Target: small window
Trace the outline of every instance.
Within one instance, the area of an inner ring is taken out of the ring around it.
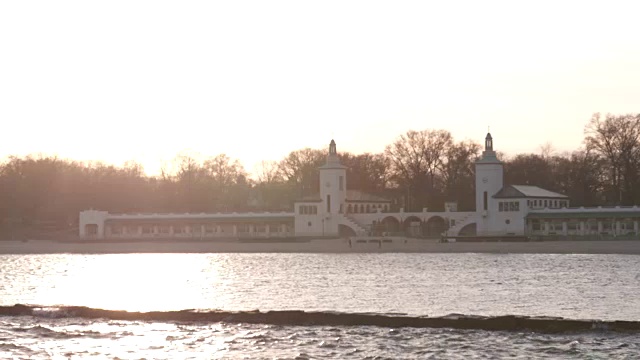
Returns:
[[[485,211],[488,210],[488,193],[485,191],[483,194],[483,208]]]
[[[504,210],[502,209],[504,209],[503,205],[504,207],[504,203],[503,202],[499,202],[499,212],[503,212]]]
[[[339,189],[340,191],[344,191],[344,178],[343,176],[339,176]]]
[[[308,224],[309,228],[310,227],[312,226],[312,222],[309,221]]]

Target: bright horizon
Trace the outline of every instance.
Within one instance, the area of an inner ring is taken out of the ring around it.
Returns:
[[[378,153],[407,130],[442,129],[450,131],[457,141],[468,139],[481,143],[489,125],[498,151],[510,154],[540,152],[540,146],[550,142],[559,153],[580,148],[584,127],[595,112],[621,114],[640,112],[640,42],[636,27],[640,6],[632,2],[535,1],[526,3],[505,1],[428,3],[424,2],[329,1],[314,3],[290,1],[217,3],[152,1],[104,3],[65,1],[60,2],[1,2],[0,9],[0,117],[5,135],[0,146],[0,158],[42,153],[80,161],[98,161],[118,165],[130,160],[140,163],[151,176],[181,152],[192,152],[207,157],[223,153],[240,160],[250,174],[262,160],[282,160],[289,152],[306,147],[325,148],[333,137],[340,151]]]

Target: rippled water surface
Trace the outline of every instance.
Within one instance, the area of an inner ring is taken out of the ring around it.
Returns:
[[[152,311],[189,309],[338,311],[439,316],[447,314],[555,316],[577,319],[640,320],[640,256],[623,255],[361,254],[148,254],[80,255],[61,254],[57,255],[0,255],[0,304],[78,305],[98,308],[137,311]],[[491,332],[475,330],[391,328],[359,326],[287,326],[216,323],[204,324],[120,321],[64,318],[58,319],[6,316],[0,318],[0,357],[45,358],[49,357],[166,358],[225,358],[243,357],[254,358],[374,357],[389,358],[452,358],[489,357],[554,358],[598,356],[602,358],[634,358],[640,342],[635,333],[539,334],[516,332]]]

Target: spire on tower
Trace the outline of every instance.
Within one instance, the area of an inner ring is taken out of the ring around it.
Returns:
[[[493,151],[493,146],[492,137],[490,133],[487,133],[485,140],[485,151]]]

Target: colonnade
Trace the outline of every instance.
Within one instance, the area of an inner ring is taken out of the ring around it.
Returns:
[[[639,228],[639,219],[622,219],[603,218],[599,219],[531,219],[527,220],[527,235],[561,235],[565,236],[572,235],[586,236],[591,235],[602,235],[621,236],[631,234],[638,234]],[[535,222],[538,222],[537,227]]]
[[[279,223],[228,223],[206,224],[186,224],[182,225],[174,224],[123,224],[115,223],[106,225],[105,237],[145,238],[169,237],[200,238],[246,237],[284,237],[293,236],[293,224]]]

